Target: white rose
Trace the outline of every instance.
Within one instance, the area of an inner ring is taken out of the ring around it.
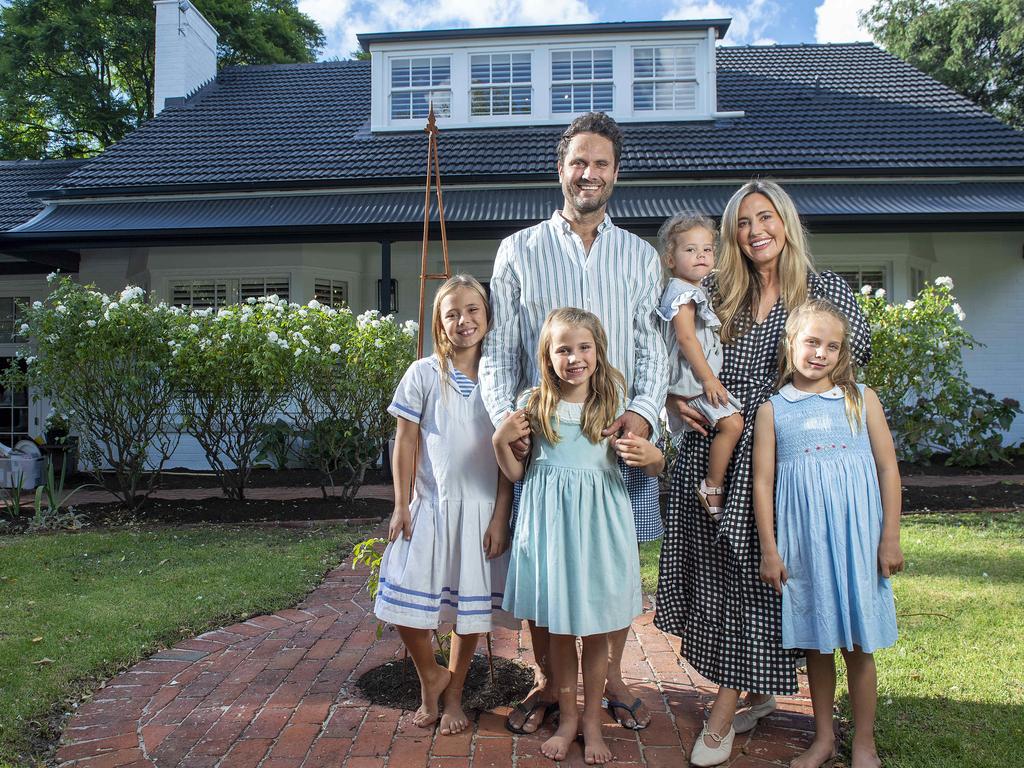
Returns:
[[[198,325],[193,323],[188,326],[188,330],[193,333],[198,333],[199,329]]]
[[[863,295],[867,296],[871,294],[873,289],[870,285],[866,284],[861,287],[860,292]]]
[[[308,304],[309,309],[320,309],[322,306],[320,302],[316,299],[312,299]]]
[[[87,326],[91,328],[95,328],[97,324],[95,320],[90,320],[86,321]]]
[[[332,353],[339,353],[341,349],[340,345],[336,343],[332,343],[329,348]]]
[[[962,322],[967,318],[961,307],[957,302],[952,305],[952,310],[960,322]]]
[[[267,338],[269,342],[274,343],[279,342],[279,337],[277,333],[273,331],[267,332]]]
[[[934,282],[936,286],[944,287],[948,289],[952,290],[954,284],[952,279],[948,276],[941,276],[936,278]]]
[[[909,300],[905,302],[904,306],[906,309],[911,310],[916,306],[916,302],[912,300]]]
[[[48,283],[52,282],[59,277],[59,272],[55,271],[48,274],[46,278]]]
[[[111,303],[110,303],[108,308],[111,312],[119,308],[119,306],[118,302],[113,302]],[[57,307],[58,311],[60,310],[60,306]]]
[[[32,302],[32,308],[34,309],[38,309],[42,308],[42,302],[37,300]]]
[[[881,299],[885,297],[886,293],[885,289],[880,288],[875,291],[874,296],[877,299]]]
[[[380,339],[376,339],[374,342],[374,346],[377,348],[383,348],[384,346],[384,342]]]
[[[55,307],[55,310],[60,314],[67,314],[68,310],[66,306],[62,304],[60,304]],[[111,309],[116,308],[116,305],[111,305]]]
[[[24,323],[20,325],[19,333],[23,335],[24,335],[28,333],[30,329],[29,325],[25,323]]]

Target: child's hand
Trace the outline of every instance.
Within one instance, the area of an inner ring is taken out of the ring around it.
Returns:
[[[486,559],[490,560],[500,556],[508,549],[510,534],[508,523],[493,518],[485,532],[483,544]]]
[[[728,392],[717,377],[713,377],[704,382],[703,386],[705,398],[712,405],[720,407],[728,404]]]
[[[626,436],[614,441],[614,447],[616,452],[629,467],[647,467],[653,464],[659,464],[663,461],[664,457],[661,451],[647,439],[638,436],[631,432],[627,432]]]
[[[769,584],[773,587],[778,594],[782,595],[782,585],[788,581],[788,572],[778,552],[762,554],[759,571],[762,582]]]
[[[408,541],[411,537],[412,530],[411,517],[411,513],[408,506],[400,506],[396,505],[390,520],[388,532],[388,541],[393,542],[397,539],[400,533]]]
[[[525,408],[511,413],[496,428],[493,439],[494,445],[510,445],[524,438],[528,438],[530,434],[529,420]]]
[[[904,557],[898,541],[888,541],[883,538],[879,545],[878,554],[878,560],[880,569],[883,577],[888,578],[893,574],[900,572],[904,569]]]

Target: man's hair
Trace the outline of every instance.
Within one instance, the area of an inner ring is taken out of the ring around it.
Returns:
[[[579,116],[569,125],[562,135],[557,146],[557,155],[559,165],[564,162],[570,142],[576,135],[584,133],[593,133],[604,137],[612,143],[616,168],[618,167],[622,150],[622,132],[614,119],[602,112],[591,112]]]

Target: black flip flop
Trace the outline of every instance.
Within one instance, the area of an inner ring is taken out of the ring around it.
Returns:
[[[539,730],[552,715],[559,713],[559,705],[557,701],[551,702],[547,702],[543,701],[538,698],[532,706],[528,706],[522,702],[518,704],[514,707],[513,712],[521,712],[524,716],[523,725],[525,725],[536,711],[543,707],[544,709],[544,714],[536,730]],[[525,731],[522,726],[518,727],[512,725],[508,718],[506,718],[505,727],[510,732],[521,735],[528,735],[536,731]]]
[[[641,725],[637,717],[636,713],[642,702],[640,698],[636,698],[631,706],[615,700],[607,699],[607,708],[609,712],[619,725],[630,730],[642,730],[648,727],[649,723]],[[628,726],[624,723],[625,718],[621,718],[616,714],[616,710],[621,710],[628,712],[630,717],[634,721],[634,726]]]

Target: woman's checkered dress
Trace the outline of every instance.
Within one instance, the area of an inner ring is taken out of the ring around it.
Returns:
[[[759,579],[760,552],[752,504],[752,436],[756,411],[773,393],[778,370],[778,348],[788,314],[780,299],[761,324],[753,325],[743,336],[724,346],[724,363],[720,378],[726,389],[743,403],[744,431],[732,459],[726,481],[726,514],[721,523],[714,523],[694,494],[706,472],[711,439],[689,431],[673,469],[656,604],[655,626],[682,638],[681,653],[700,674],[721,686],[763,694],[789,694],[798,691],[792,652],[781,648],[781,599]],[[809,277],[810,298],[826,298],[836,303],[850,320],[852,352],[857,364],[865,365],[870,353],[870,330],[846,281],[831,271]],[[705,279],[704,286],[713,303],[718,300],[715,275]]]

